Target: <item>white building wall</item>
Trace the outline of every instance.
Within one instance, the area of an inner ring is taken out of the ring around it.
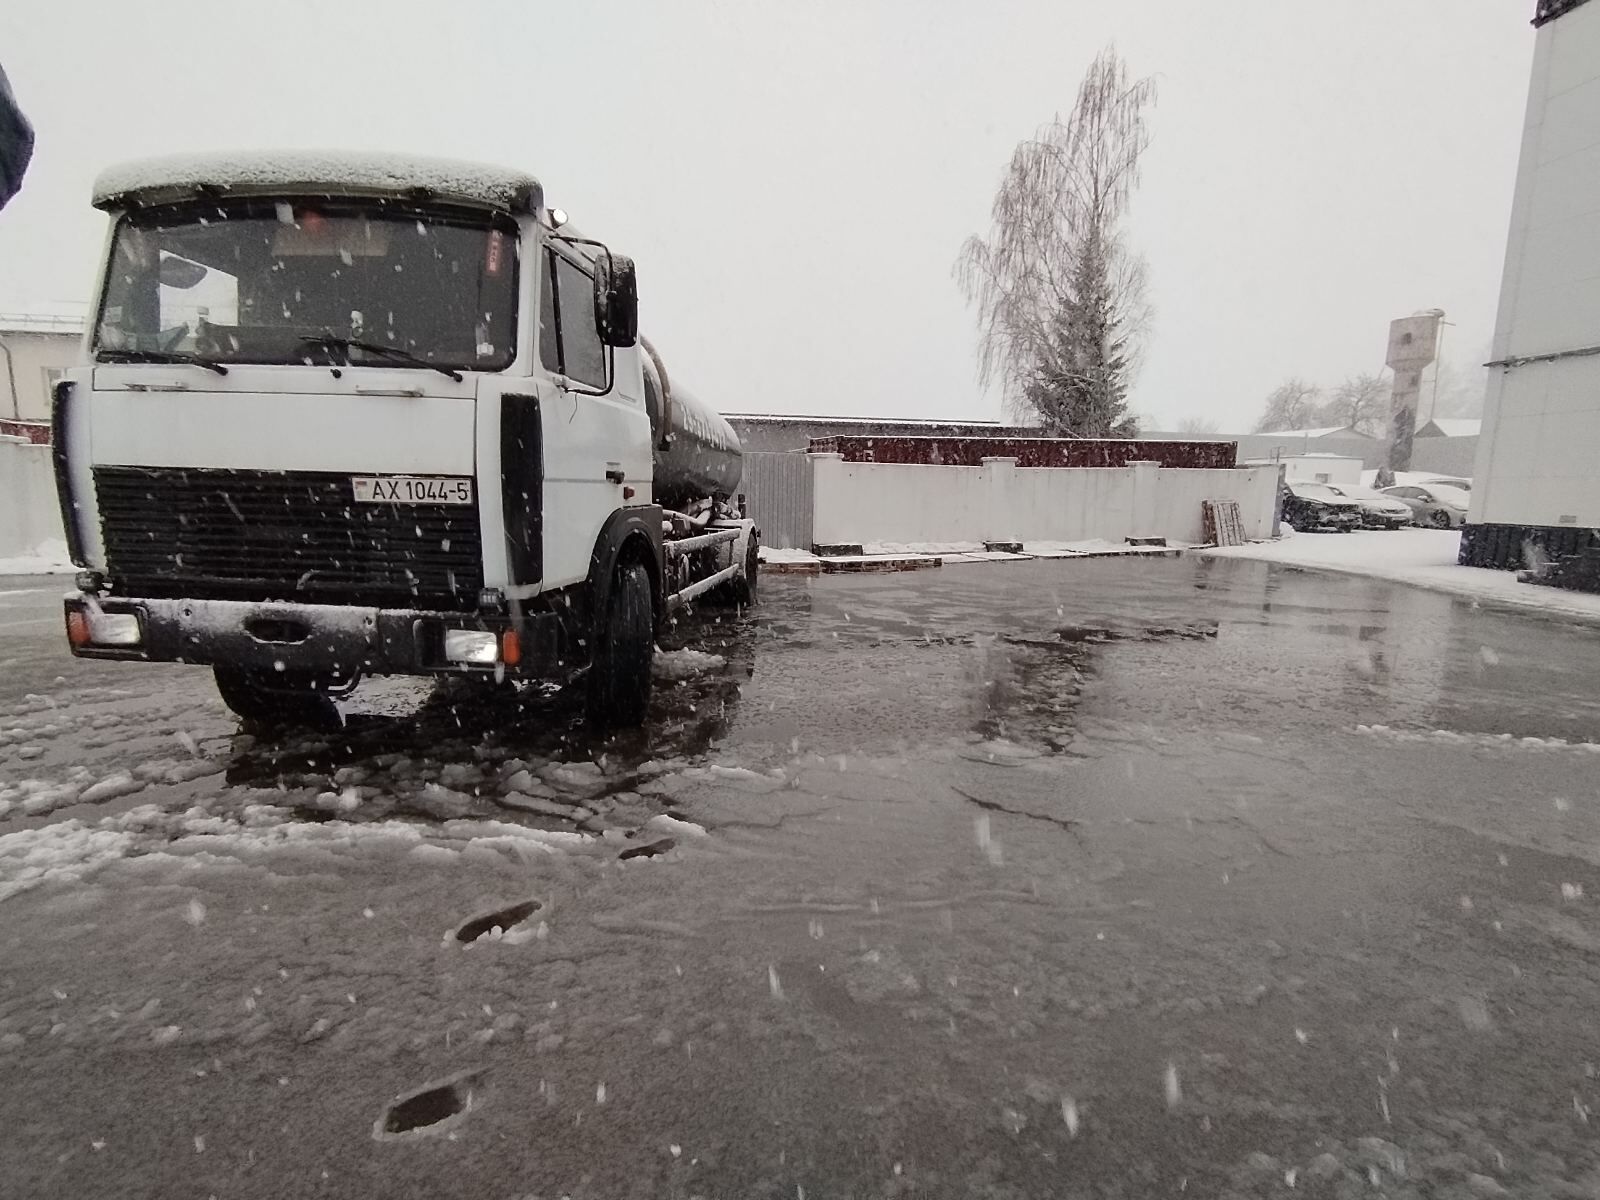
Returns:
[[[0,342],[5,347],[0,352],[0,417],[32,421],[49,421],[51,402],[49,383],[53,373],[58,374],[80,361],[81,335],[5,332],[0,330]],[[10,357],[9,371],[6,362],[6,351]]]
[[[57,494],[55,488],[50,447],[30,444],[19,439],[0,437],[0,559],[32,556],[43,543],[64,540]]]
[[[992,540],[1033,542],[1101,539],[1120,541],[1129,536],[1162,536],[1191,543],[1203,540],[1202,500],[1238,500],[1247,537],[1270,537],[1277,496],[1277,467],[1219,470],[1163,468],[1153,462],[1120,468],[1017,468],[1012,459],[988,460],[980,467],[844,462],[838,455],[813,455],[814,487],[813,539],[818,544],[977,542]]]
[[[1538,30],[1493,351],[1495,361],[1600,346],[1600,3],[1590,2],[1569,11]],[[1470,521],[1518,525],[1600,527],[1600,356],[1491,369],[1482,433],[1477,450]]]
[[[1283,465],[1286,479],[1290,481],[1359,485],[1365,461],[1358,457],[1313,454],[1305,455],[1285,456],[1279,460]]]

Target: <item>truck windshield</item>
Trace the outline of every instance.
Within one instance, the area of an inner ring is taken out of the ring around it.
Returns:
[[[408,356],[416,366],[498,371],[513,358],[516,228],[508,219],[436,211],[396,202],[325,200],[252,200],[180,205],[129,213],[117,224],[95,337],[97,354],[193,354],[212,362],[354,364],[405,368]],[[380,355],[358,345],[362,342],[404,353]]]

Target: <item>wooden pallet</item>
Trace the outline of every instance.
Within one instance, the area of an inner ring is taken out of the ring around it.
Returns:
[[[1204,500],[1202,506],[1204,540],[1208,543],[1217,546],[1239,546],[1245,543],[1242,518],[1238,502],[1230,500],[1224,501]]]

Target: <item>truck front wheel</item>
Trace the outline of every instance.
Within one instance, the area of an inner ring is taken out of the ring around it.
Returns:
[[[256,671],[229,665],[216,665],[213,669],[218,692],[227,707],[244,720],[267,724],[300,724],[316,726],[328,722],[335,714],[335,706],[327,694],[310,682],[281,674]]]
[[[636,727],[644,723],[649,704],[654,643],[654,615],[649,574],[641,563],[619,565],[597,626],[593,656],[588,674],[587,711],[590,721],[602,727]]]

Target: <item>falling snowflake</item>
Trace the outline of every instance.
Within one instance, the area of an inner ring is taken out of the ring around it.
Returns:
[[[1061,1102],[1061,1111],[1063,1120],[1070,1137],[1076,1137],[1080,1126],[1080,1121],[1078,1109],[1075,1099],[1070,1096],[1064,1096]]]

